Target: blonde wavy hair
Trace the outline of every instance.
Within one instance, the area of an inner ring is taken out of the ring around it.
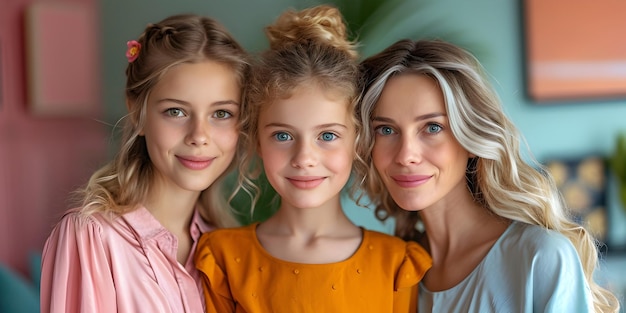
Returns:
[[[210,60],[222,63],[230,67],[238,76],[240,84],[243,88],[249,69],[249,62],[247,53],[224,28],[221,24],[210,18],[196,15],[186,14],[171,16],[155,24],[149,24],[137,40],[141,46],[138,57],[134,61],[129,63],[126,69],[126,102],[129,112],[123,119],[122,145],[113,160],[95,172],[91,177],[87,185],[76,193],[82,207],[82,212],[86,215],[98,212],[121,214],[135,209],[146,199],[154,173],[154,168],[147,151],[145,138],[139,134],[145,122],[147,101],[151,90],[171,67],[184,63],[194,63]],[[219,227],[237,226],[236,222],[222,188],[225,175],[234,168],[233,162],[225,172],[209,188],[202,192],[199,201],[203,218]]]
[[[242,135],[241,140],[245,148],[239,167],[238,185],[236,190],[243,190],[253,198],[251,212],[259,196],[260,188],[256,182],[262,172],[262,166],[257,154],[258,140],[257,130],[259,114],[266,107],[278,99],[290,98],[295,89],[306,84],[317,84],[325,90],[331,91],[345,99],[349,112],[355,112],[357,99],[359,92],[357,87],[359,55],[356,50],[356,44],[348,39],[348,32],[343,17],[338,9],[329,5],[321,5],[299,11],[288,10],[281,14],[273,24],[264,29],[271,47],[263,52],[252,68],[252,76],[245,93],[245,101],[248,105],[242,119]],[[355,162],[354,168],[360,173],[366,173],[366,165],[362,162]],[[356,114],[352,114],[357,136],[360,132],[360,124]],[[258,183],[269,183],[265,180]]]
[[[568,218],[568,212],[552,178],[539,162],[530,157],[530,163],[524,161],[520,152],[521,135],[503,111],[500,100],[490,84],[479,61],[470,53],[452,44],[437,40],[414,41],[410,40],[400,40],[380,53],[362,62],[360,84],[362,88],[362,98],[358,110],[359,116],[364,126],[363,135],[359,152],[367,164],[373,164],[371,154],[374,143],[374,136],[371,124],[371,118],[377,102],[388,79],[401,73],[412,73],[430,76],[437,82],[443,93],[450,126],[455,137],[464,148],[477,157],[468,162],[466,178],[474,199],[487,209],[501,217],[550,229],[565,235],[575,247],[582,263],[587,281],[591,288],[595,310],[599,312],[618,312],[619,304],[614,295],[594,282],[593,276],[598,262],[597,243],[585,229]],[[406,240],[418,240],[424,235],[415,229],[420,217],[417,213],[403,210],[394,202],[374,167],[371,165],[364,187],[373,204],[377,205],[376,216],[383,220],[390,216],[396,217],[396,234]]]

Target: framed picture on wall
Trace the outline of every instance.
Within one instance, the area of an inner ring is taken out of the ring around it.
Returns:
[[[566,205],[569,209],[573,220],[584,227],[593,235],[595,239],[607,246],[611,244],[611,239],[609,235],[608,223],[609,217],[607,206],[607,195],[608,171],[604,160],[601,156],[592,155],[587,157],[575,158],[553,158],[548,160],[545,165],[548,171],[553,177],[562,196]]]
[[[25,12],[25,31],[27,82],[27,95],[31,114],[42,117],[97,116],[100,114],[98,76],[99,70],[98,39],[97,24],[93,8],[88,4],[52,1],[38,1],[29,5]]]
[[[614,0],[601,1],[539,0],[525,0],[523,2],[524,39],[526,58],[526,90],[529,97],[537,102],[552,102],[561,101],[626,98],[626,42],[624,35],[626,31],[626,1]]]

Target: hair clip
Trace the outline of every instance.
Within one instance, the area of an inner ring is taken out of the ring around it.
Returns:
[[[127,42],[127,47],[126,56],[128,60],[129,64],[136,60],[139,54],[141,48],[141,44],[135,40],[132,40]]]

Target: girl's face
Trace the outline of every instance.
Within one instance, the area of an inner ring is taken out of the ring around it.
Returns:
[[[314,84],[298,87],[290,98],[277,100],[261,111],[259,118],[259,153],[262,159],[267,177],[270,183],[281,197],[281,204],[299,208],[314,208],[333,202],[339,205],[339,193],[349,179],[354,158],[355,130],[346,100],[327,91]]]
[[[157,183],[166,188],[199,192],[209,187],[229,166],[235,154],[238,137],[237,123],[239,114],[241,90],[235,72],[225,65],[212,61],[206,61],[198,63],[184,63],[169,69],[153,89],[148,99],[145,124],[140,132],[145,138],[149,155],[155,169]]]
[[[458,142],[450,129],[442,92],[435,81],[428,76],[412,74],[403,74],[389,78],[373,113],[373,124],[375,135],[375,142],[372,155],[374,165],[395,202],[405,210],[414,211],[424,209],[457,192],[467,192],[465,177],[466,167],[470,155]]]

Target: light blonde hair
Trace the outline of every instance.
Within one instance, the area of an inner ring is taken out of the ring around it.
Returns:
[[[277,100],[290,97],[295,89],[306,84],[317,84],[325,90],[331,91],[345,99],[349,112],[354,112],[359,92],[357,87],[358,71],[358,56],[355,43],[348,39],[348,32],[343,17],[338,9],[329,5],[321,5],[299,11],[289,10],[280,15],[273,24],[264,29],[271,47],[263,52],[253,67],[251,79],[244,96],[249,106],[242,119],[242,141],[246,147],[239,167],[238,190],[242,189],[253,198],[252,212],[260,190],[255,182],[262,172],[262,167],[256,153],[258,142],[257,128],[259,115],[263,108]],[[352,113],[357,137],[360,131],[360,125],[356,115]],[[364,172],[365,164],[361,163],[354,168],[361,168],[360,172]]]
[[[129,112],[123,121],[122,145],[113,160],[95,172],[91,177],[86,187],[78,191],[82,204],[82,213],[87,214],[98,212],[121,214],[136,209],[147,197],[154,172],[154,168],[147,151],[145,138],[139,134],[145,122],[147,100],[152,89],[170,68],[183,63],[194,63],[210,60],[227,65],[236,73],[240,84],[243,88],[249,68],[248,55],[229,33],[216,20],[198,15],[186,14],[168,17],[157,23],[148,25],[137,41],[141,46],[138,57],[127,65],[126,100]],[[236,226],[237,222],[230,211],[230,207],[222,189],[224,177],[234,168],[233,163],[209,188],[202,192],[199,201],[202,216],[208,221],[219,227]]]
[[[500,101],[490,84],[479,61],[470,53],[452,44],[437,40],[414,41],[410,40],[400,40],[380,53],[362,62],[361,67],[362,100],[357,111],[364,126],[362,145],[358,150],[367,164],[372,164],[371,154],[374,143],[374,136],[371,124],[371,118],[377,102],[388,79],[402,73],[425,75],[435,80],[443,92],[446,110],[452,131],[456,139],[465,149],[476,157],[468,162],[466,178],[475,201],[499,216],[509,219],[539,226],[559,232],[570,240],[578,252],[588,284],[591,288],[594,306],[597,312],[618,312],[619,304],[614,295],[594,282],[593,276],[598,262],[598,253],[595,240],[584,228],[569,219],[568,212],[552,178],[537,161],[530,157],[532,165],[524,161],[520,152],[521,135],[503,111]],[[419,240],[422,234],[415,228],[420,216],[416,213],[403,210],[394,202],[375,169],[371,165],[365,185],[366,192],[376,206],[377,217],[384,219],[394,215],[397,223],[396,234],[408,240]]]

